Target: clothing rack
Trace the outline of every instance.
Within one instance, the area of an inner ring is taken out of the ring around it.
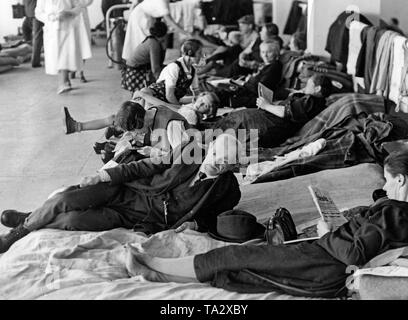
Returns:
[[[353,21],[350,26],[349,60],[347,66],[347,72],[354,76],[356,84],[365,89],[365,93],[380,95],[394,102],[397,106],[397,111],[402,111],[408,114],[408,104],[404,101],[408,101],[408,96],[407,83],[408,79],[407,75],[408,65],[408,37],[391,30],[383,31],[383,33],[377,42],[367,37],[367,42],[363,43],[361,39],[363,30],[368,30],[365,28],[372,28],[378,32],[384,30],[376,27],[371,27],[358,21]],[[373,69],[364,70],[364,78],[361,78],[361,70],[358,74],[356,64],[362,58],[363,50],[367,50],[367,47],[374,48],[374,60],[372,63]],[[366,74],[369,70],[370,74]]]

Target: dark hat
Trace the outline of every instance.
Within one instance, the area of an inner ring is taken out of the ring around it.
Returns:
[[[252,15],[246,15],[244,16],[239,19],[238,18],[238,23],[249,24],[255,24],[254,16]]]
[[[208,233],[212,238],[226,242],[243,243],[250,240],[258,238],[262,239],[264,237],[265,229],[266,229],[262,224],[258,223],[256,217],[249,213],[244,211],[238,210],[231,210],[221,214],[217,217],[217,221],[216,230],[210,229]]]

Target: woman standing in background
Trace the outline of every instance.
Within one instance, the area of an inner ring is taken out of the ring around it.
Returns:
[[[83,59],[83,52],[85,52],[86,45],[90,46],[89,42],[81,41],[81,30],[79,22],[79,16],[85,6],[80,0],[38,0],[35,12],[36,18],[44,23],[44,44],[45,70],[47,74],[54,75],[59,75],[58,84],[58,94],[64,93],[72,89],[69,77],[69,71],[76,71],[82,69]]]
[[[163,18],[164,21],[168,26],[173,28],[175,32],[191,37],[193,36],[187,32],[176,23],[170,14],[169,0],[133,0],[126,33],[122,57],[126,61],[130,59],[138,46],[149,34],[149,28],[153,25],[155,18]]]

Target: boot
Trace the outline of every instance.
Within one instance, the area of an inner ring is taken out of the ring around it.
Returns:
[[[15,228],[11,230],[10,230],[8,234],[0,236],[0,254],[5,252],[16,242],[21,239],[25,236],[30,233],[30,231],[24,228],[22,224]]]
[[[74,120],[70,114],[67,108],[68,107],[63,107],[63,120],[64,130],[66,134],[70,134],[81,131],[80,127],[80,123]]]
[[[25,213],[14,210],[4,210],[2,214],[0,220],[1,224],[9,228],[15,228],[19,226],[20,224],[24,223],[25,219],[32,213]]]

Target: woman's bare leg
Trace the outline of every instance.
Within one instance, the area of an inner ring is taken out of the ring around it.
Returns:
[[[83,122],[79,122],[81,127],[81,131],[96,130],[106,128],[114,124],[115,115],[112,115],[107,117],[99,119]]]
[[[69,71],[67,70],[60,70],[59,72],[58,79],[59,77],[58,84],[58,89],[57,93],[60,94],[64,93],[70,90],[71,90],[71,84],[69,78]]]

